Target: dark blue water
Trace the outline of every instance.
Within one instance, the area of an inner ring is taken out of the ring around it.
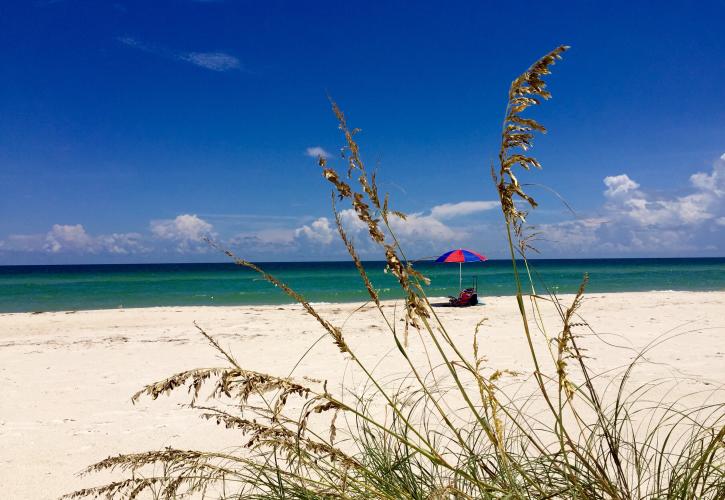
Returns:
[[[0,266],[0,312],[13,312],[69,310],[180,305],[215,305],[278,304],[291,302],[282,292],[250,270],[226,263],[208,264],[169,264],[50,266]],[[725,290],[725,258],[681,259],[598,259],[536,260],[530,262],[537,276],[537,291],[543,294],[545,285],[560,293],[575,292],[585,272],[590,274],[589,292],[610,292],[668,290]],[[311,302],[342,302],[364,300],[368,298],[355,267],[349,262],[309,262],[305,263],[263,263],[264,268],[297,290]],[[470,282],[472,276],[478,276],[480,295],[509,295],[515,292],[510,260],[464,264],[464,285]],[[458,266],[454,264],[437,264],[426,262],[416,264],[416,268],[432,279],[428,293],[432,298],[456,293],[458,288]],[[401,297],[395,279],[384,272],[384,262],[366,262],[373,283],[384,298]]]

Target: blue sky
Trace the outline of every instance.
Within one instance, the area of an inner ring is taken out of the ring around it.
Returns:
[[[545,169],[522,177],[522,182],[541,183],[560,193],[577,213],[573,214],[546,188],[529,188],[542,205],[528,220],[545,234],[537,244],[544,257],[725,256],[725,54],[725,6],[720,2],[606,2],[455,2],[366,2],[118,1],[2,1],[0,9],[0,264],[192,261],[223,260],[200,240],[207,234],[253,260],[308,260],[345,258],[330,219],[329,188],[309,152],[326,151],[334,159],[342,141],[325,97],[328,92],[342,105],[352,125],[364,130],[359,137],[367,163],[378,168],[381,189],[390,192],[395,207],[413,216],[398,228],[411,256],[423,257],[464,245],[495,258],[506,256],[489,168],[496,155],[507,88],[511,80],[539,56],[561,43],[573,46],[549,80],[554,98],[531,114],[549,127],[548,135],[537,138],[535,152]],[[367,257],[376,257],[350,217],[345,218]]]

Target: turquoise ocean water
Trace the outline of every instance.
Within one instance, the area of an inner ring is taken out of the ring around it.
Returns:
[[[291,302],[282,292],[249,270],[230,264],[208,264],[69,265],[65,266],[0,266],[0,312],[9,312],[70,310],[181,305],[218,305],[279,304]],[[585,272],[590,274],[589,292],[612,292],[666,290],[725,290],[725,258],[702,258],[698,259],[605,259],[537,260],[532,262],[539,279],[539,292],[544,292],[543,283],[560,293],[575,292]],[[269,263],[262,266],[301,293],[311,302],[342,302],[367,300],[367,296],[354,265],[346,262],[309,262],[305,263]],[[494,261],[464,264],[464,285],[470,282],[471,276],[478,276],[480,296],[514,294],[510,261]],[[458,287],[458,266],[454,264],[437,264],[426,262],[416,264],[416,268],[432,279],[428,294],[433,297],[455,294]],[[399,297],[395,279],[384,272],[384,262],[367,262],[373,284],[380,289],[383,298]]]

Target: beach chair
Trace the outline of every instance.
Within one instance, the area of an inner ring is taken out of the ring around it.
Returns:
[[[449,302],[451,306],[456,307],[463,307],[472,306],[478,304],[477,283],[477,277],[474,277],[473,286],[469,288],[464,289],[459,293],[458,297],[449,296]]]

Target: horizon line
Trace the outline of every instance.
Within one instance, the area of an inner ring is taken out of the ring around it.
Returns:
[[[76,266],[128,266],[151,265],[196,265],[227,264],[242,267],[232,261],[227,260],[223,261],[193,262],[140,262],[118,263],[109,262],[93,263],[42,264],[0,264],[0,268],[7,267],[53,267]],[[725,259],[725,255],[721,256],[706,256],[648,257],[528,257],[528,261],[568,261],[627,260],[673,260],[696,259],[708,260],[717,259]],[[317,263],[354,263],[348,259],[338,260],[317,260],[295,261],[269,261],[255,260],[250,262],[257,264],[294,264]],[[509,262],[511,258],[489,258],[485,261],[479,262],[468,262],[465,264],[484,264],[488,262]],[[427,259],[409,260],[413,263],[420,262],[435,263],[435,258]],[[387,262],[383,259],[362,259],[362,262],[381,263]],[[517,262],[524,259],[517,258]]]

